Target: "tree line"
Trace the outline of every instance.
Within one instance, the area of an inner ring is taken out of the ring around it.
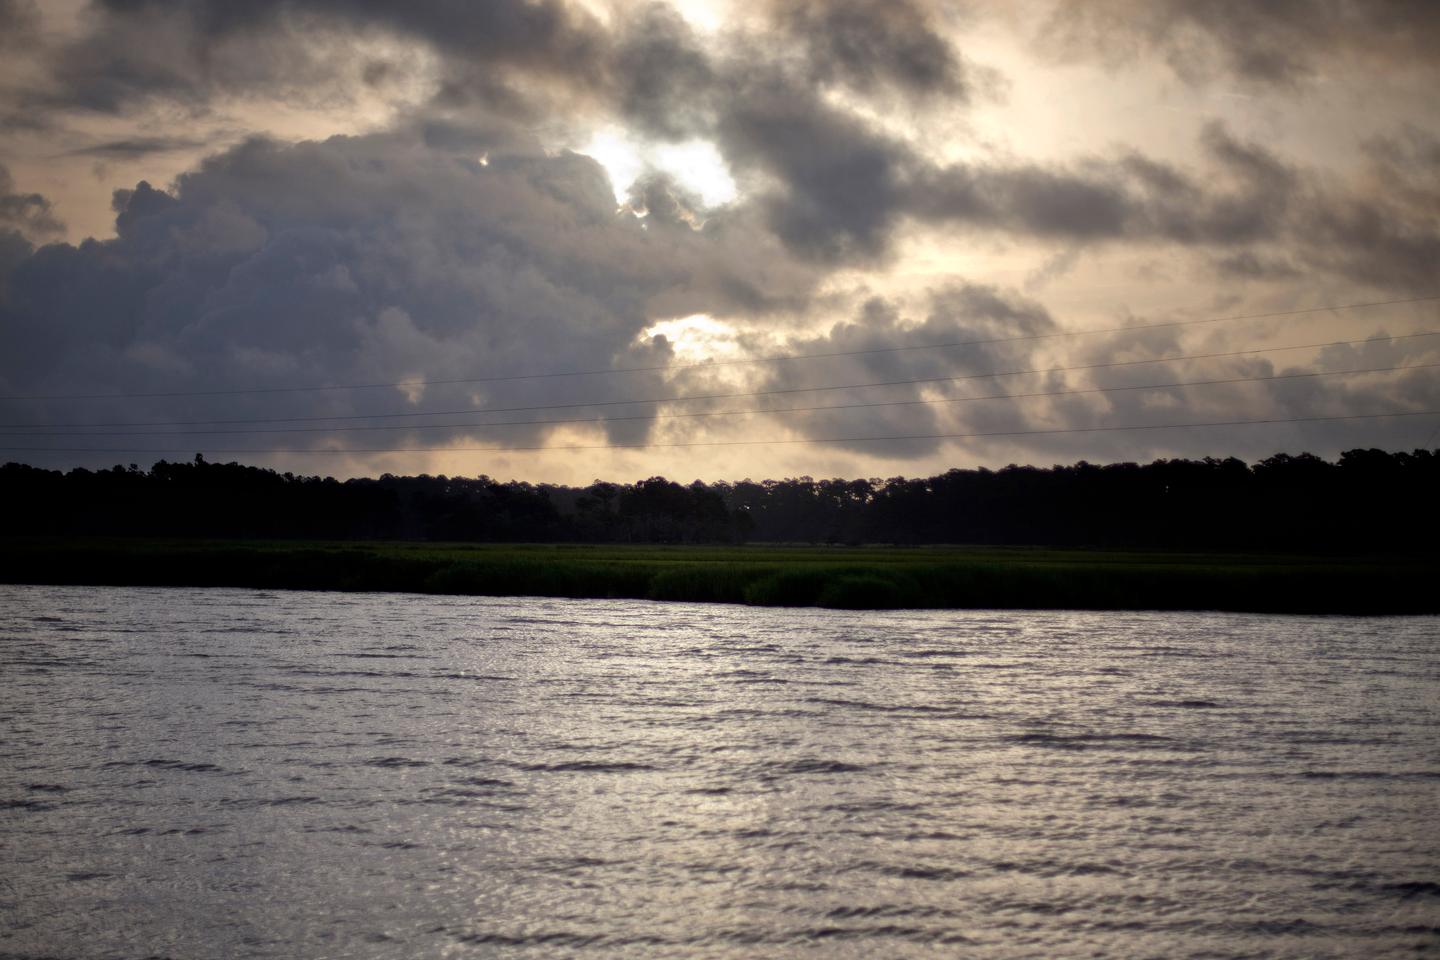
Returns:
[[[658,476],[625,485],[599,481],[585,487],[427,475],[350,479],[298,475],[235,463],[159,461],[147,471],[134,465],[60,472],[12,462],[0,467],[0,493],[7,535],[44,535],[423,540],[506,542],[1025,544],[1208,549],[1423,552],[1432,549],[1440,529],[1440,452],[1356,449],[1331,462],[1309,454],[1278,454],[1250,465],[1234,457],[1128,463],[957,469],[926,478],[748,480],[684,485]]]

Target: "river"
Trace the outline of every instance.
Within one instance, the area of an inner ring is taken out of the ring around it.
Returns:
[[[1408,957],[1440,946],[1440,619],[985,611],[850,612],[642,602],[254,591],[0,586],[0,957],[1055,957]]]

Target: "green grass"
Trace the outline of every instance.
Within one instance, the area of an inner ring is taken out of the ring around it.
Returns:
[[[640,599],[871,609],[919,607],[957,608],[1190,609],[1310,613],[1440,613],[1436,563],[1410,558],[1345,558],[996,547],[879,547],[524,545],[431,543],[14,538],[0,541],[0,582],[25,583],[197,586]]]

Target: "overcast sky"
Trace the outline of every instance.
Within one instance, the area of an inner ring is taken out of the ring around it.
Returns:
[[[0,0],[0,393],[5,447],[108,448],[106,453],[0,451],[0,460],[91,467],[194,455],[339,475],[430,472],[550,481],[921,475],[959,466],[1221,456],[1435,446],[1440,415],[1129,431],[1117,427],[1440,411],[1439,336],[1440,262],[1440,6],[1428,0],[1115,0],[953,3],[918,0],[684,0],[676,3],[389,0]]]

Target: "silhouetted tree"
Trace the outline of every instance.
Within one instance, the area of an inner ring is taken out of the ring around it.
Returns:
[[[1037,467],[1012,465],[998,471],[954,469],[930,478],[749,480],[685,486],[657,475],[629,486],[599,481],[584,488],[463,477],[389,475],[340,482],[230,463],[158,461],[148,472],[133,464],[102,470],[51,471],[13,462],[0,467],[3,535],[81,535],[270,538],[693,543],[742,541],[836,543],[959,543],[1138,546],[1195,549],[1274,549],[1300,551],[1427,551],[1440,531],[1440,456],[1426,449],[1403,454],[1357,448],[1332,463],[1308,454],[1277,454],[1250,466],[1235,458]]]

